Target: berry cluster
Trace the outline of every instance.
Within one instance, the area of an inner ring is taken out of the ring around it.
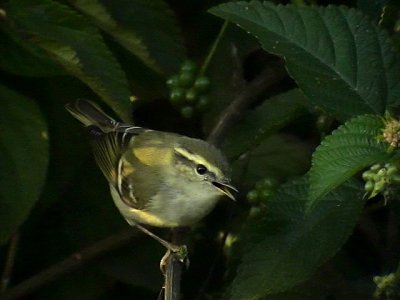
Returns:
[[[250,190],[247,195],[247,199],[250,204],[254,206],[258,205],[264,201],[273,194],[276,190],[278,186],[278,182],[275,179],[268,177],[257,182],[254,189]]]
[[[178,73],[169,78],[166,82],[170,90],[170,100],[173,105],[179,109],[182,116],[186,118],[191,118],[195,112],[205,112],[209,107],[210,102],[208,98],[205,94],[208,90],[210,85],[210,82],[208,78],[204,76],[198,76],[198,66],[193,61],[187,60],[182,64],[179,75]]]
[[[379,193],[383,194],[385,197],[389,195],[391,191],[391,185],[400,183],[400,173],[398,167],[390,163],[383,164],[376,164],[370,167],[370,169],[366,171],[362,174],[362,177],[366,182],[364,187],[366,192],[369,194],[369,198],[375,197]]]

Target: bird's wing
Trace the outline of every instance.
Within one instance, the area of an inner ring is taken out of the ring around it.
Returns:
[[[79,99],[74,103],[66,106],[67,110],[77,119],[86,126],[90,136],[94,154],[97,164],[107,179],[116,189],[124,203],[134,208],[138,208],[138,202],[134,196],[132,186],[125,175],[129,172],[130,167],[129,162],[125,160],[123,154],[128,150],[129,146],[137,136],[149,130],[143,128],[118,122],[109,116],[94,103],[83,99]]]
[[[127,205],[133,208],[140,209],[139,202],[135,196],[133,183],[131,181],[134,168],[132,164],[124,155],[125,151],[129,151],[129,147],[135,138],[146,130],[142,128],[133,127],[130,129],[128,128],[123,131],[116,131],[101,135],[97,138],[92,139],[93,151],[96,161],[108,181],[112,184],[120,196],[122,201]]]

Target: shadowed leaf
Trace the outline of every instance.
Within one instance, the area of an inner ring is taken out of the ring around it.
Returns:
[[[241,249],[242,255],[236,276],[231,285],[231,300],[248,299],[259,299],[268,294],[272,294],[284,291],[306,280],[315,272],[318,267],[334,255],[344,243],[352,231],[363,206],[362,195],[362,187],[354,182],[347,183],[329,194],[311,210],[307,209],[308,184],[307,177],[284,185],[266,202],[266,211],[261,211],[262,215],[247,221],[239,237],[237,246]]]
[[[80,79],[105,101],[125,122],[130,119],[129,91],[125,75],[114,56],[108,49],[98,31],[93,27],[81,16],[67,6],[50,0],[22,0],[9,2],[7,9],[9,16],[26,35],[30,36],[30,40],[47,51],[49,55],[64,67],[66,71]]]
[[[2,105],[0,121],[0,222],[0,244],[5,242],[10,236],[21,224],[25,220],[33,206],[39,197],[46,178],[46,173],[48,162],[48,134],[45,121],[41,113],[36,105],[32,100],[14,92],[5,87],[0,85],[0,98]]]
[[[305,112],[305,110],[302,104],[306,101],[304,96],[300,90],[296,89],[273,97],[264,101],[264,103],[244,115],[244,119],[233,129],[229,132],[224,144],[224,152],[230,157],[235,157],[255,147],[264,139],[286,125],[291,121]]]
[[[95,24],[112,36],[115,40],[145,63],[150,68],[158,72],[162,72],[171,73],[177,70],[184,57],[183,39],[175,21],[173,13],[169,8],[164,1],[160,0],[144,1],[146,0],[120,0],[112,1],[92,0],[88,1],[78,0],[71,0],[71,3],[78,9],[90,17],[91,17]]]

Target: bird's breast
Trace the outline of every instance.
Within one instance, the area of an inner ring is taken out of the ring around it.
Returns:
[[[165,186],[159,190],[159,191],[151,200],[147,210],[159,218],[164,219],[166,223],[177,224],[176,226],[187,226],[197,222],[210,212],[214,207],[220,195],[212,189],[208,189],[198,184],[189,184],[181,185],[179,189],[174,189],[169,186]]]

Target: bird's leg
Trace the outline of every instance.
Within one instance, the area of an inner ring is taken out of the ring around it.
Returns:
[[[177,253],[182,249],[180,248],[184,246],[180,246],[174,245],[163,239],[159,237],[155,234],[150,231],[146,228],[140,225],[135,223],[134,225],[139,229],[157,241],[170,251],[173,253]]]
[[[179,261],[183,263],[188,261],[187,259],[188,253],[187,246],[185,245],[180,245],[180,246],[172,244],[159,237],[144,227],[139,224],[133,224],[139,229],[157,241],[164,246],[167,250],[167,251],[163,257],[160,262],[160,268],[164,275],[165,268],[164,268],[168,259],[168,257],[172,254],[177,255]]]
[[[179,246],[179,248],[177,252],[173,252],[169,249],[167,249],[166,253],[165,253],[160,262],[160,268],[161,272],[165,275],[166,274],[165,269],[168,263],[168,259],[169,259],[171,255],[175,255],[179,261],[181,263],[185,265],[186,269],[190,268],[189,267],[190,261],[188,257],[188,252],[186,244],[181,246]]]
[[[168,263],[168,259],[169,259],[171,255],[171,252],[168,248],[167,250],[163,257],[161,258],[159,268],[160,266],[160,270],[163,275],[166,276],[166,268]]]

